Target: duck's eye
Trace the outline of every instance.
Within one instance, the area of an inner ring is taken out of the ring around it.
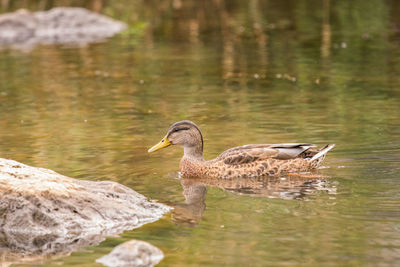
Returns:
[[[189,128],[185,128],[187,127],[183,128],[176,128],[171,132],[176,132],[184,130],[189,130]]]

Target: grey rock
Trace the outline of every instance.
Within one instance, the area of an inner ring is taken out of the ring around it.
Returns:
[[[118,234],[125,230],[129,230],[158,219],[165,213],[171,209],[162,204],[149,201],[142,195],[127,187],[114,182],[104,181],[93,181],[79,180],[67,177],[47,169],[31,167],[15,161],[0,158],[0,262],[21,254],[26,256],[43,255],[66,254],[82,246],[94,245],[98,244],[108,235]]]
[[[158,248],[146,242],[137,240],[130,240],[116,247],[108,254],[96,260],[98,262],[110,267],[141,267],[154,266],[162,260],[164,256],[162,251]]]
[[[101,41],[118,33],[127,28],[126,24],[115,20],[100,14],[95,13],[83,8],[59,7],[48,11],[34,12],[30,12],[26,10],[21,10],[11,13],[0,15],[0,47],[32,48],[37,44],[50,44],[54,43],[69,44],[84,44]]]

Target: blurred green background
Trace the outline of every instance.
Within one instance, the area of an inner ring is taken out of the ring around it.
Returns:
[[[159,266],[397,266],[400,262],[400,166],[400,1],[332,1],[327,0],[267,1],[260,0],[238,1],[211,0],[181,1],[36,1],[0,0],[1,13],[24,8],[34,11],[50,9],[55,6],[81,6],[125,22],[130,26],[126,31],[104,42],[82,46],[40,45],[29,51],[10,49],[0,50],[0,156],[36,166],[45,167],[75,178],[118,181],[149,197],[182,209],[188,223],[176,214],[169,215],[157,222],[106,240],[98,246],[64,257],[44,260],[35,263],[50,266],[61,264],[68,265],[96,266],[94,260],[107,253],[117,244],[133,238],[148,241],[163,250],[166,256]],[[194,197],[187,193],[191,186],[176,178],[182,149],[173,147],[148,156],[147,149],[163,137],[170,124],[183,119],[193,120],[202,129],[205,140],[205,156],[208,160],[230,147],[251,143],[306,142],[318,144],[336,143],[337,147],[329,153],[321,173],[330,177],[319,186],[293,180],[262,180],[263,191],[255,195],[233,190],[232,185],[207,184],[207,192],[200,190],[195,204],[188,202]]]

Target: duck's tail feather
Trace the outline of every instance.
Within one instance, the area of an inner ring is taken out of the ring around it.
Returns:
[[[333,148],[335,147],[335,144],[329,144],[327,145],[321,149],[318,153],[313,156],[310,160],[312,162],[321,158],[323,159],[327,153],[328,152]]]

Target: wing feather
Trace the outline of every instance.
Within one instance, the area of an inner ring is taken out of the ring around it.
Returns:
[[[237,165],[249,163],[254,162],[260,160],[271,158],[278,159],[291,159],[295,158],[300,155],[300,154],[314,145],[310,144],[300,143],[285,143],[283,144],[258,144],[246,145],[233,148],[227,150],[220,155],[217,159],[223,160],[225,164],[233,165]]]

